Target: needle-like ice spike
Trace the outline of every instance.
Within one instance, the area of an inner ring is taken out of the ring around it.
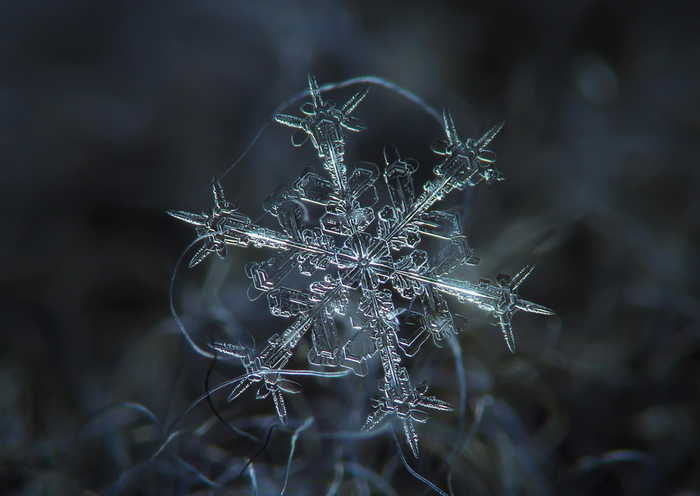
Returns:
[[[312,99],[313,103],[316,108],[319,108],[323,106],[323,102],[319,88],[318,84],[315,77],[311,73],[307,76],[310,95]]]
[[[190,212],[175,210],[168,210],[166,213],[172,217],[195,226],[201,226],[205,225],[207,220],[207,216],[203,214],[199,214]]]
[[[448,141],[451,146],[459,142],[459,137],[452,117],[450,112],[446,108],[443,111],[443,122],[446,136]]]
[[[505,125],[505,121],[500,121],[491,127],[478,139],[476,143],[476,147],[480,150],[486,148],[500,132]]]
[[[354,94],[343,106],[341,110],[343,114],[348,115],[352,113],[356,108],[365,98],[369,92],[369,88],[366,88]]]

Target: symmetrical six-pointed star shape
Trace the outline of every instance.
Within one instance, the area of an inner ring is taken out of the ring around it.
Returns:
[[[314,366],[348,369],[360,376],[367,374],[367,360],[378,358],[384,376],[364,429],[373,429],[389,415],[399,421],[414,457],[420,454],[414,423],[427,421],[427,410],[451,410],[448,403],[426,394],[427,388],[414,388],[402,358],[414,356],[429,338],[439,346],[456,331],[446,294],[490,312],[502,330],[509,350],[517,349],[510,319],[518,310],[552,316],[552,310],[521,298],[516,291],[534,268],[528,265],[514,277],[499,275],[495,283],[485,280],[474,283],[453,276],[460,266],[478,263],[462,232],[458,213],[432,208],[451,191],[503,180],[503,175],[494,167],[495,155],[488,147],[503,125],[490,127],[479,139],[461,139],[448,111],[443,116],[445,137],[432,147],[439,159],[433,168],[434,175],[417,195],[413,182],[417,161],[402,159],[393,147],[384,148],[385,167],[382,173],[371,163],[350,168],[345,159],[346,133],[363,131],[364,125],[352,114],[367,95],[366,89],[357,93],[339,108],[323,98],[314,77],[309,76],[308,84],[311,101],[301,105],[301,116],[282,114],[274,116],[275,122],[296,129],[291,141],[295,147],[311,141],[324,174],[308,172],[266,202],[265,209],[279,222],[279,230],[257,225],[225,199],[220,183],[212,183],[213,206],[210,213],[168,212],[172,216],[195,226],[198,236],[206,236],[203,245],[190,261],[191,268],[213,253],[224,257],[228,246],[269,248],[277,252],[271,258],[245,267],[255,291],[265,293],[271,314],[293,320],[283,332],[272,335],[261,352],[228,343],[214,343],[210,346],[218,353],[240,359],[249,377],[235,386],[228,399],[233,400],[255,383],[259,383],[257,398],[271,397],[281,422],[286,422],[287,413],[283,393],[298,393],[299,385],[273,372],[286,366],[301,339],[310,333],[311,345],[307,360]],[[381,175],[388,194],[387,203],[378,209],[377,183]],[[300,289],[284,286],[283,281],[302,277],[309,278]],[[319,210],[317,225],[309,221],[309,211]]]

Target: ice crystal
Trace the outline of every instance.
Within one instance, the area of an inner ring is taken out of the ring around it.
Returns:
[[[169,212],[172,216],[195,226],[198,235],[206,237],[203,245],[189,263],[192,268],[212,253],[225,257],[228,246],[267,248],[277,252],[269,259],[245,267],[255,291],[264,293],[272,315],[293,320],[284,331],[272,335],[260,352],[238,345],[220,342],[210,344],[215,352],[240,359],[248,377],[234,386],[227,399],[233,400],[257,382],[257,398],[271,398],[281,423],[288,417],[283,394],[299,393],[299,385],[273,372],[285,367],[303,337],[310,334],[309,363],[316,366],[348,369],[361,377],[368,373],[367,360],[377,358],[384,376],[363,429],[371,430],[390,415],[399,421],[414,457],[420,456],[415,423],[427,422],[427,410],[451,411],[450,404],[427,394],[427,386],[414,387],[402,358],[414,356],[429,339],[439,346],[457,331],[446,295],[492,313],[511,352],[517,350],[511,320],[517,310],[546,315],[554,314],[550,309],[521,298],[516,291],[534,268],[529,265],[514,276],[499,275],[495,281],[469,282],[453,275],[460,266],[479,263],[463,234],[458,213],[432,208],[452,191],[504,180],[495,166],[495,154],[488,147],[501,129],[502,123],[489,128],[479,139],[461,139],[449,112],[443,112],[444,137],[431,148],[440,157],[433,168],[434,175],[417,194],[413,179],[419,163],[401,157],[394,147],[384,148],[385,166],[381,174],[375,165],[364,162],[352,167],[345,159],[346,135],[366,129],[354,113],[368,93],[360,90],[339,108],[323,98],[315,79],[309,75],[308,85],[311,101],[300,106],[301,115],[275,114],[274,121],[294,129],[292,145],[298,147],[310,141],[316,152],[323,173],[305,172],[294,184],[269,198],[264,209],[280,223],[277,230],[258,225],[227,201],[218,180],[212,183],[213,207],[209,213]],[[302,290],[284,286],[282,281],[294,271],[310,279]],[[378,207],[377,185],[382,176],[388,195],[387,204]],[[321,210],[316,226],[306,219],[308,207]],[[428,238],[442,245],[426,247]]]

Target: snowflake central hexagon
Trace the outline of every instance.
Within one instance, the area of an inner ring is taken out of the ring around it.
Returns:
[[[336,264],[340,270],[341,283],[347,288],[356,289],[360,288],[375,289],[386,282],[392,274],[393,260],[390,253],[388,244],[383,240],[364,232],[360,232],[348,237],[337,255]]]

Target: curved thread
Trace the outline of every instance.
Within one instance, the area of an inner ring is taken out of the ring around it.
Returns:
[[[257,486],[257,481],[255,477],[255,473],[253,468],[253,464],[254,460],[258,458],[267,448],[271,439],[272,432],[278,425],[277,423],[273,423],[268,429],[265,441],[263,445],[246,463],[241,470],[238,475],[230,480],[234,480],[242,476],[249,467],[251,468],[250,477],[251,475],[251,482],[255,489]]]
[[[216,408],[209,394],[207,397],[207,402],[210,408],[219,421],[235,434],[249,439],[256,443],[261,442],[258,438],[251,434],[243,430],[236,427],[222,417]],[[209,380],[218,359],[218,354],[216,354],[209,367],[205,376],[204,387],[205,391],[209,393]]]
[[[280,492],[280,496],[284,496],[285,492],[286,492],[291,465],[296,446],[297,440],[301,433],[310,427],[314,422],[314,418],[309,416],[306,421],[295,430],[291,438],[290,447],[287,463],[285,470],[284,482],[282,488]]]
[[[392,430],[393,437],[401,460],[404,466],[409,473],[415,478],[430,488],[435,492],[441,496],[450,496],[446,492],[441,489],[435,484],[414,470],[407,461],[405,457],[399,441],[396,435],[395,430]]]
[[[254,376],[274,375],[293,376],[311,376],[329,378],[333,378],[344,377],[352,372],[349,370],[334,372],[329,372],[309,370],[277,369],[273,370],[259,370],[255,372],[245,374],[223,382],[198,397],[179,417],[175,419],[169,427],[169,429],[174,427],[180,423],[198,404],[207,399],[209,395],[227,387],[231,386],[241,381]]]
[[[176,262],[171,275],[169,290],[169,305],[171,314],[176,323],[177,326],[190,346],[199,354],[209,359],[213,359],[216,356],[210,352],[203,349],[198,345],[194,341],[185,327],[175,307],[174,298],[174,291],[176,278],[183,261],[185,257],[196,244],[210,237],[212,235],[207,233],[199,236],[192,241],[181,253]]]
[[[325,92],[350,86],[360,84],[369,84],[381,87],[393,92],[406,99],[420,108],[433,118],[442,129],[442,118],[439,112],[420,97],[409,90],[393,82],[378,76],[370,75],[347,79],[339,82],[325,84],[319,87],[319,92]],[[217,179],[221,180],[245,158],[270,124],[269,120],[260,127],[250,142],[238,158],[233,161]],[[271,115],[274,115],[282,111],[310,94],[309,90],[304,90],[297,93],[277,106]]]

